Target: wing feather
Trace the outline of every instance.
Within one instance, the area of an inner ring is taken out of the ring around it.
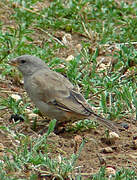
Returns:
[[[74,87],[67,78],[56,72],[49,70],[45,70],[45,68],[42,72],[40,71],[33,75],[33,80],[35,85],[36,83],[39,89],[40,89],[39,94],[40,99],[45,102],[50,104],[51,103],[57,106],[57,108],[67,111],[72,111],[80,114],[83,115],[89,116],[90,115],[92,110],[84,98],[80,93],[76,91]]]

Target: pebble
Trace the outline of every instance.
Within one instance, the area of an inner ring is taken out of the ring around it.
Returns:
[[[128,129],[129,127],[129,125],[127,123],[123,122],[121,124],[122,129],[123,128]]]
[[[66,34],[62,37],[62,42],[66,45],[70,44],[69,43],[72,39],[72,38],[71,34],[68,33]]]
[[[110,132],[109,134],[109,138],[118,139],[119,139],[119,135],[118,134],[114,132]]]
[[[108,176],[115,175],[116,174],[116,170],[112,167],[106,167],[106,175]]]
[[[66,40],[71,41],[72,39],[72,38],[71,34],[67,33],[63,36],[66,37]]]
[[[81,44],[77,44],[75,48],[76,48],[79,53],[80,53],[82,49],[82,45]]]
[[[20,95],[16,94],[12,94],[11,97],[15,100],[17,101],[22,99]]]
[[[70,61],[74,59],[74,56],[73,55],[69,55],[66,59],[66,61]]]
[[[113,151],[114,150],[110,147],[106,147],[100,150],[102,151],[99,152],[106,153],[112,153]]]

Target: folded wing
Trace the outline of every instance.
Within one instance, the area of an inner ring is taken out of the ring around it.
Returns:
[[[78,113],[82,115],[88,116],[90,115],[92,111],[90,106],[88,104],[84,98],[80,93],[76,91],[74,87],[67,78],[56,72],[49,70],[45,70],[44,68],[43,72],[37,72],[35,75],[34,73],[33,80],[36,85],[37,83],[38,88],[40,89],[39,94],[40,99],[45,102],[50,104],[51,103],[57,106],[57,108],[62,109],[66,111],[72,111]]]

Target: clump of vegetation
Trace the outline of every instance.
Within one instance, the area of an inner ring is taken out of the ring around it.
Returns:
[[[137,89],[137,76],[136,72],[137,56],[136,44],[137,34],[136,28],[137,24],[136,18],[137,6],[137,2],[133,1],[129,1],[99,0],[94,1],[88,0],[77,1],[73,0],[65,0],[43,1],[33,0],[27,1],[23,0],[13,0],[9,1],[1,0],[0,5],[1,9],[0,16],[0,94],[0,118],[4,119],[0,129],[6,136],[11,135],[16,144],[12,147],[1,150],[5,152],[0,161],[0,179],[6,180],[13,179],[26,178],[32,180],[40,178],[59,179],[81,179],[83,176],[79,167],[79,173],[75,173],[76,163],[85,141],[81,143],[77,153],[68,156],[60,154],[57,158],[52,156],[47,140],[53,131],[55,124],[54,120],[50,123],[47,133],[41,136],[33,137],[18,131],[18,123],[5,125],[5,114],[8,115],[7,109],[14,114],[20,115],[23,119],[28,121],[28,117],[25,110],[28,106],[33,111],[35,111],[27,100],[16,100],[9,96],[12,93],[5,90],[11,88],[13,84],[18,87],[22,86],[20,82],[21,78],[21,74],[15,69],[8,64],[8,60],[20,55],[29,54],[37,56],[44,60],[50,67],[66,76],[74,85],[79,87],[84,96],[94,109],[98,113],[111,120],[118,120],[123,118],[127,119],[130,118],[132,122],[137,119],[137,97],[136,93]],[[93,128],[97,128],[97,124],[89,120],[76,122],[68,131],[73,132],[77,132]],[[131,169],[123,169],[117,171],[115,175],[112,179],[137,179],[137,174]],[[76,38],[76,42],[81,44],[81,50],[77,51],[73,40],[70,45],[64,43],[61,34],[62,32],[71,34],[72,37]],[[107,179],[105,172],[105,168],[101,168],[98,173],[89,178],[94,180]],[[75,57],[67,62],[66,58],[71,51]],[[65,57],[63,52],[67,52]],[[55,33],[59,32],[59,36]]]

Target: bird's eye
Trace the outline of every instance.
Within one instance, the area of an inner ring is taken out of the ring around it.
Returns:
[[[26,61],[25,60],[21,60],[21,62],[23,65]]]

